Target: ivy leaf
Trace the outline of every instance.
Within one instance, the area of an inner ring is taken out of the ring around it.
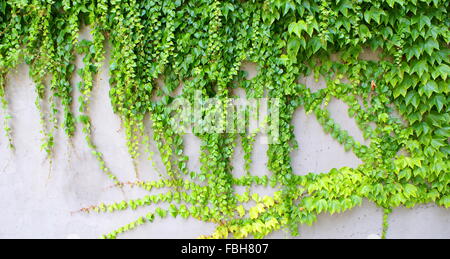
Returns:
[[[328,208],[328,204],[326,200],[322,199],[318,200],[320,201],[317,201],[316,205],[317,213],[320,214],[322,212],[327,210]]]
[[[171,204],[170,207],[169,211],[170,211],[171,216],[175,218],[178,216],[179,211],[177,207],[173,204]]]
[[[336,200],[331,200],[333,201],[330,201],[328,205],[328,209],[331,214],[332,215],[341,211],[341,204],[340,202]]]
[[[438,191],[435,189],[432,190],[427,194],[427,198],[433,201],[434,202],[438,199],[440,195]]]
[[[158,208],[157,207],[156,212],[161,218],[165,218],[167,215],[167,211],[160,208]]]
[[[419,19],[419,29],[421,32],[426,24],[428,26],[431,27],[431,21],[429,17],[424,15],[421,15]]]
[[[255,193],[252,195],[252,199],[256,202],[259,202],[261,199],[259,195],[260,194]]]
[[[257,219],[259,215],[258,208],[256,207],[252,207],[249,212],[250,218],[253,219]]]
[[[341,0],[339,6],[337,10],[341,12],[344,16],[345,17],[349,16],[348,15],[348,10],[353,8],[353,5],[351,1],[347,0],[343,0],[342,2]]]
[[[300,21],[291,23],[288,27],[288,31],[291,35],[292,33],[296,34],[299,38],[302,38],[302,33],[303,31],[307,31],[307,27],[308,27],[305,21],[301,20]]]
[[[420,102],[420,96],[414,91],[410,91],[406,96],[405,101],[407,105],[411,104],[416,108],[417,108]]]
[[[263,201],[263,202],[266,207],[270,207],[274,206],[275,203],[273,198],[269,196],[264,196]]]
[[[434,81],[429,81],[428,83],[423,86],[424,87],[419,88],[419,94],[422,96],[424,93],[429,99],[433,93],[437,93],[439,92],[439,88],[436,82]]]
[[[399,179],[404,179],[408,181],[411,178],[412,174],[411,169],[407,168],[402,170],[401,170],[399,174]]]
[[[421,61],[416,62],[414,66],[412,67],[411,72],[414,73],[418,73],[416,74],[420,77],[426,72],[428,72],[428,68],[427,63],[425,60],[421,60]]]
[[[363,199],[361,197],[354,195],[352,195],[351,198],[351,200],[353,204],[353,206],[358,206],[362,205]]]
[[[407,57],[407,61],[410,61],[414,55],[416,58],[420,58],[421,53],[422,49],[420,46],[416,45],[409,47],[405,49],[406,57]]]
[[[286,15],[290,10],[295,11],[296,7],[295,3],[294,3],[290,1],[285,1],[284,11],[284,15]]]
[[[436,70],[432,72],[432,77],[435,79],[441,76],[443,80],[447,80],[448,75],[450,75],[450,66],[449,66],[446,64],[441,64],[440,66],[435,69]]]
[[[150,223],[154,221],[155,219],[155,215],[152,213],[148,213],[146,216],[146,218]]]
[[[369,29],[366,25],[361,25],[359,29],[359,36],[362,38],[371,38],[372,36],[372,35]]]
[[[407,184],[404,189],[405,193],[405,195],[407,198],[412,197],[417,197],[417,193],[418,191],[417,187],[411,184]]]
[[[392,196],[392,201],[391,199],[392,205],[392,206],[396,207],[400,205],[401,204],[405,203],[406,199],[405,199],[404,195],[400,194],[402,193],[397,193]]]
[[[443,110],[444,106],[447,102],[447,98],[443,95],[436,95],[433,99],[432,103],[436,106],[439,112],[441,112]]]
[[[445,146],[445,145],[442,140],[436,139],[432,139],[431,143],[430,145],[437,150],[440,150],[438,149]]]
[[[394,7],[394,6],[396,2],[396,0],[386,0],[386,1],[391,8]]]
[[[440,200],[440,204],[442,204],[445,208],[449,208],[450,206],[450,195],[448,195],[444,197]]]
[[[322,46],[322,45],[321,41],[319,37],[316,37],[312,38],[312,39],[308,41],[308,44],[312,51],[310,54],[312,55],[316,53]]]
[[[236,208],[236,209],[239,214],[239,215],[241,218],[245,216],[246,213],[244,207],[241,205]]]
[[[300,48],[301,42],[299,38],[297,37],[291,37],[288,42],[287,51],[289,58],[293,62],[297,60],[297,56]]]
[[[404,84],[402,84],[398,86],[394,89],[393,94],[394,98],[398,98],[401,94],[405,98],[408,91],[408,85]]]
[[[441,137],[446,138],[450,137],[450,126],[448,127],[444,127],[440,129],[435,132],[437,136]]]
[[[436,40],[432,38],[428,38],[424,45],[424,50],[431,56],[435,49],[439,50],[440,49],[439,44]]]
[[[308,197],[304,199],[303,198],[303,203],[304,207],[307,211],[311,211],[315,209],[313,198],[309,197]]]
[[[380,24],[380,19],[382,15],[386,15],[384,11],[375,7],[370,7],[372,8],[364,13],[364,17],[367,23],[370,23],[371,20],[374,20],[378,23],[376,24]]]
[[[315,221],[317,220],[317,216],[313,214],[308,214],[304,216],[303,218],[304,224],[305,222],[308,226],[312,226]]]

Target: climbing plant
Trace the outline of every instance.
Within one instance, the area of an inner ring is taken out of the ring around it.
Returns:
[[[354,208],[367,199],[384,209],[383,237],[387,232],[387,216],[398,206],[414,207],[418,204],[433,203],[448,208],[450,204],[450,163],[449,51],[450,34],[449,1],[445,0],[227,0],[0,0],[0,96],[5,131],[11,149],[14,145],[8,102],[14,102],[8,95],[7,73],[24,61],[29,67],[37,95],[36,105],[41,115],[43,147],[51,160],[54,146],[54,135],[61,125],[67,136],[72,137],[80,124],[101,170],[112,179],[117,188],[139,188],[148,191],[148,195],[140,199],[88,207],[81,211],[105,213],[156,205],[158,209],[103,237],[110,238],[160,218],[173,217],[192,218],[217,224],[217,230],[206,238],[262,238],[274,231],[287,229],[297,236],[300,224],[313,224],[321,213],[339,213]],[[270,175],[262,177],[251,175],[251,155],[256,134],[195,132],[202,142],[199,171],[193,173],[188,169],[182,133],[178,133],[170,122],[172,114],[169,107],[175,98],[170,94],[182,84],[181,97],[194,101],[196,93],[224,100],[233,97],[233,89],[240,87],[252,98],[276,98],[279,115],[276,125],[269,120],[269,127],[278,126],[279,140],[270,144],[267,152]],[[147,147],[151,138],[156,142],[165,168],[160,180],[124,183],[109,169],[92,136],[89,108],[95,77],[104,61],[106,43],[111,45],[110,78],[110,98],[114,111],[123,121],[130,156],[137,162],[141,145]],[[301,175],[291,167],[291,152],[298,148],[294,134],[293,113],[301,107],[315,116],[325,131],[365,163],[356,168],[345,167],[318,174]],[[340,99],[349,106],[349,116],[355,119],[369,144],[360,143],[332,119],[327,107],[332,98]],[[233,177],[231,161],[239,136],[244,146],[246,175],[240,178]],[[234,191],[236,186],[270,186],[277,189],[273,196],[260,196],[249,189],[242,195]],[[325,79],[327,87],[315,92],[297,80],[310,75]],[[259,75],[249,80],[241,70],[242,62],[253,62],[259,66]],[[93,40],[79,40],[80,27],[85,25],[90,27]],[[379,60],[365,60],[361,54],[369,49],[379,54]],[[81,115],[76,118],[73,111],[75,90],[79,92],[78,108]],[[84,67],[77,69],[74,63],[76,54],[83,56]],[[152,121],[153,135],[148,135],[145,128],[145,120]],[[70,80],[77,72],[83,80],[75,87]],[[152,192],[156,189],[171,190],[156,195]],[[157,78],[164,78],[164,87],[157,83]],[[58,113],[64,114],[63,123],[58,121]]]

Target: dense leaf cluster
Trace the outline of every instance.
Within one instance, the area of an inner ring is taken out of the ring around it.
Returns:
[[[43,129],[43,147],[51,158],[54,142],[54,134],[60,124],[57,119],[59,111],[64,114],[63,127],[68,136],[73,136],[78,124],[82,126],[88,144],[97,158],[102,170],[120,187],[127,185],[148,190],[150,195],[141,199],[91,207],[84,211],[111,212],[159,204],[169,204],[169,209],[159,208],[134,222],[105,236],[109,239],[159,217],[176,216],[217,223],[218,227],[212,238],[263,236],[286,227],[296,236],[299,224],[312,224],[320,213],[337,213],[354,208],[367,199],[385,209],[385,232],[387,217],[392,208],[433,202],[444,207],[450,207],[449,84],[450,63],[449,0],[251,0],[247,1],[231,0],[0,0],[0,91],[1,105],[5,113],[4,127],[12,148],[13,142],[5,85],[6,73],[22,62],[28,63],[37,94],[36,106],[40,110]],[[267,154],[271,176],[259,177],[251,176],[251,155],[255,134],[196,134],[202,140],[200,172],[188,172],[182,134],[175,133],[169,122],[170,112],[166,107],[173,101],[171,93],[182,84],[182,97],[194,99],[197,90],[205,96],[223,98],[232,97],[233,88],[243,87],[248,97],[271,97],[280,99],[280,143],[270,145]],[[106,41],[112,45],[110,69],[110,97],[114,110],[124,123],[130,155],[135,159],[139,156],[139,147],[148,145],[150,138],[145,132],[144,121],[151,120],[154,133],[151,137],[156,141],[166,169],[164,180],[123,184],[110,170],[92,140],[89,104],[95,77],[104,59]],[[315,115],[325,131],[365,162],[357,168],[341,168],[320,174],[298,175],[291,166],[291,153],[297,146],[293,132],[292,116],[300,106]],[[354,118],[370,144],[359,143],[331,118],[326,106],[332,98],[342,99],[349,107],[349,115]],[[237,137],[242,137],[245,154],[247,177],[233,178],[231,162]],[[279,189],[273,197],[261,197],[248,191],[243,195],[236,194],[234,186],[269,186]],[[297,80],[310,74],[326,79],[327,88],[314,92]],[[248,80],[240,69],[244,61],[257,63],[260,71],[255,78]],[[78,41],[78,35],[81,25],[90,25],[93,40]],[[80,91],[79,105],[80,117],[76,119],[72,110],[74,90]],[[381,54],[378,61],[364,59],[361,54],[368,48]],[[83,56],[84,68],[76,69],[74,60],[77,53]],[[70,82],[76,70],[83,80],[76,88]],[[172,188],[170,192],[158,195],[151,194],[153,189]],[[45,102],[52,109],[47,113],[41,108]],[[156,78],[164,78],[164,87],[156,83]],[[242,205],[251,201],[254,205],[248,209]]]

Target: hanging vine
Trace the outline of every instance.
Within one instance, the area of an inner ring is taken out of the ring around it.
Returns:
[[[15,84],[6,81],[8,73],[24,61],[30,68],[30,75],[34,82],[43,136],[43,147],[51,160],[54,144],[54,135],[59,126],[58,115],[61,110],[64,116],[62,127],[69,138],[73,136],[80,124],[90,147],[103,172],[112,179],[117,187],[141,188],[149,192],[145,198],[85,208],[83,212],[112,213],[116,211],[167,204],[129,224],[104,236],[109,239],[159,218],[173,217],[192,218],[217,224],[216,232],[203,238],[262,238],[274,231],[288,229],[297,236],[300,224],[313,224],[321,213],[339,213],[359,206],[366,198],[384,209],[382,237],[388,235],[388,216],[395,207],[432,203],[448,208],[450,204],[450,128],[449,85],[450,63],[449,0],[338,0],[254,0],[250,1],[186,0],[137,1],[131,0],[0,0],[0,101],[3,112],[4,130],[13,149],[13,134],[8,92]],[[93,139],[89,114],[90,99],[96,76],[103,64],[107,40],[111,44],[110,83],[110,98],[114,111],[122,120],[130,155],[136,163],[141,145],[147,149],[151,138],[155,141],[165,167],[160,181],[124,183],[107,166]],[[315,116],[325,131],[365,163],[356,168],[341,168],[318,174],[301,175],[291,167],[291,153],[298,148],[294,135],[293,114],[301,107]],[[272,175],[261,177],[252,175],[252,150],[258,131],[241,133],[221,131],[229,112],[224,108],[233,97],[232,90],[241,86],[250,98],[272,98],[268,110],[278,111],[278,118],[269,118],[266,125],[270,133],[278,132],[276,141],[269,144],[267,166]],[[200,127],[193,130],[202,142],[199,171],[189,172],[182,133],[177,132],[170,120],[174,112],[168,108],[177,99],[171,95],[182,84],[180,97],[194,102],[198,97],[221,99],[221,105],[211,108],[220,118],[215,134]],[[327,107],[331,99],[340,99],[349,106],[349,116],[354,118],[368,144],[360,143],[332,119]],[[231,162],[240,135],[245,155],[245,177],[233,177]],[[298,83],[297,79],[312,75],[326,79],[326,88],[314,92],[306,85]],[[249,81],[240,70],[244,61],[257,63],[259,74]],[[77,53],[83,57],[84,66],[76,70],[82,79],[77,88],[70,83],[75,70],[74,60]],[[271,197],[252,193],[250,186],[270,186],[279,190]],[[89,26],[94,40],[77,40],[81,26]],[[80,92],[79,105],[80,116],[76,119],[73,110],[73,96],[76,89]],[[366,60],[360,55],[369,48],[379,54],[379,61]],[[154,134],[147,136],[145,124],[150,119]],[[165,188],[172,190],[155,196],[151,191]],[[235,186],[247,187],[245,194],[235,193]],[[243,205],[251,201],[256,204],[250,208]],[[158,79],[164,81],[164,86],[157,84]]]

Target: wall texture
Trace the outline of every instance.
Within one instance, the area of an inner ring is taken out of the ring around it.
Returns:
[[[0,139],[0,238],[96,238],[128,223],[149,212],[152,208],[103,215],[78,213],[79,209],[93,205],[141,197],[145,194],[137,190],[111,188],[111,181],[101,173],[94,158],[87,147],[79,128],[76,137],[70,142],[61,131],[56,136],[57,145],[52,165],[40,149],[41,142],[39,114],[34,105],[35,97],[34,86],[28,75],[28,66],[22,65],[8,75],[7,93],[10,105],[16,150],[14,154],[8,150],[3,132]],[[308,116],[300,108],[294,118],[296,135],[300,148],[292,154],[294,170],[299,174],[327,172],[333,168],[358,166],[361,162],[351,153],[347,153],[342,146],[325,133],[313,115]],[[97,80],[93,94],[91,109],[94,139],[113,172],[123,180],[135,180],[135,171],[126,149],[124,132],[119,119],[113,114],[108,95],[108,58]],[[313,227],[301,227],[301,238],[377,238],[381,235],[382,211],[366,200],[361,207],[338,215],[321,215]],[[390,228],[387,238],[450,238],[450,211],[433,205],[427,205],[412,209],[396,208],[390,218]],[[192,220],[166,219],[141,227],[135,231],[125,234],[123,238],[192,238],[211,233],[216,226]],[[330,104],[331,116],[359,141],[365,142],[354,120],[348,117],[346,104],[334,99]],[[155,153],[155,167],[145,157],[141,156],[138,166],[139,176],[144,180],[158,179],[159,172],[164,170],[154,143],[152,149]],[[252,173],[259,175],[270,174],[266,168],[266,146],[257,140],[253,156]],[[186,153],[190,158],[189,166],[190,170],[199,170],[198,156],[201,142],[192,135],[186,135]],[[239,144],[234,161],[235,175],[239,176],[243,170],[243,151]],[[311,78],[303,78],[302,82],[313,88],[325,87],[323,82],[316,82]],[[243,69],[248,71],[250,77],[255,75],[257,68],[251,64],[244,64]],[[273,233],[269,238],[290,238],[286,232]],[[257,189],[260,194],[273,193],[271,189]],[[76,62],[78,67],[83,66],[79,57]],[[375,54],[368,53],[367,58],[376,58]],[[73,80],[74,85],[80,80],[76,75]],[[88,38],[88,34],[85,30],[82,36]],[[148,133],[152,134],[149,126]]]

